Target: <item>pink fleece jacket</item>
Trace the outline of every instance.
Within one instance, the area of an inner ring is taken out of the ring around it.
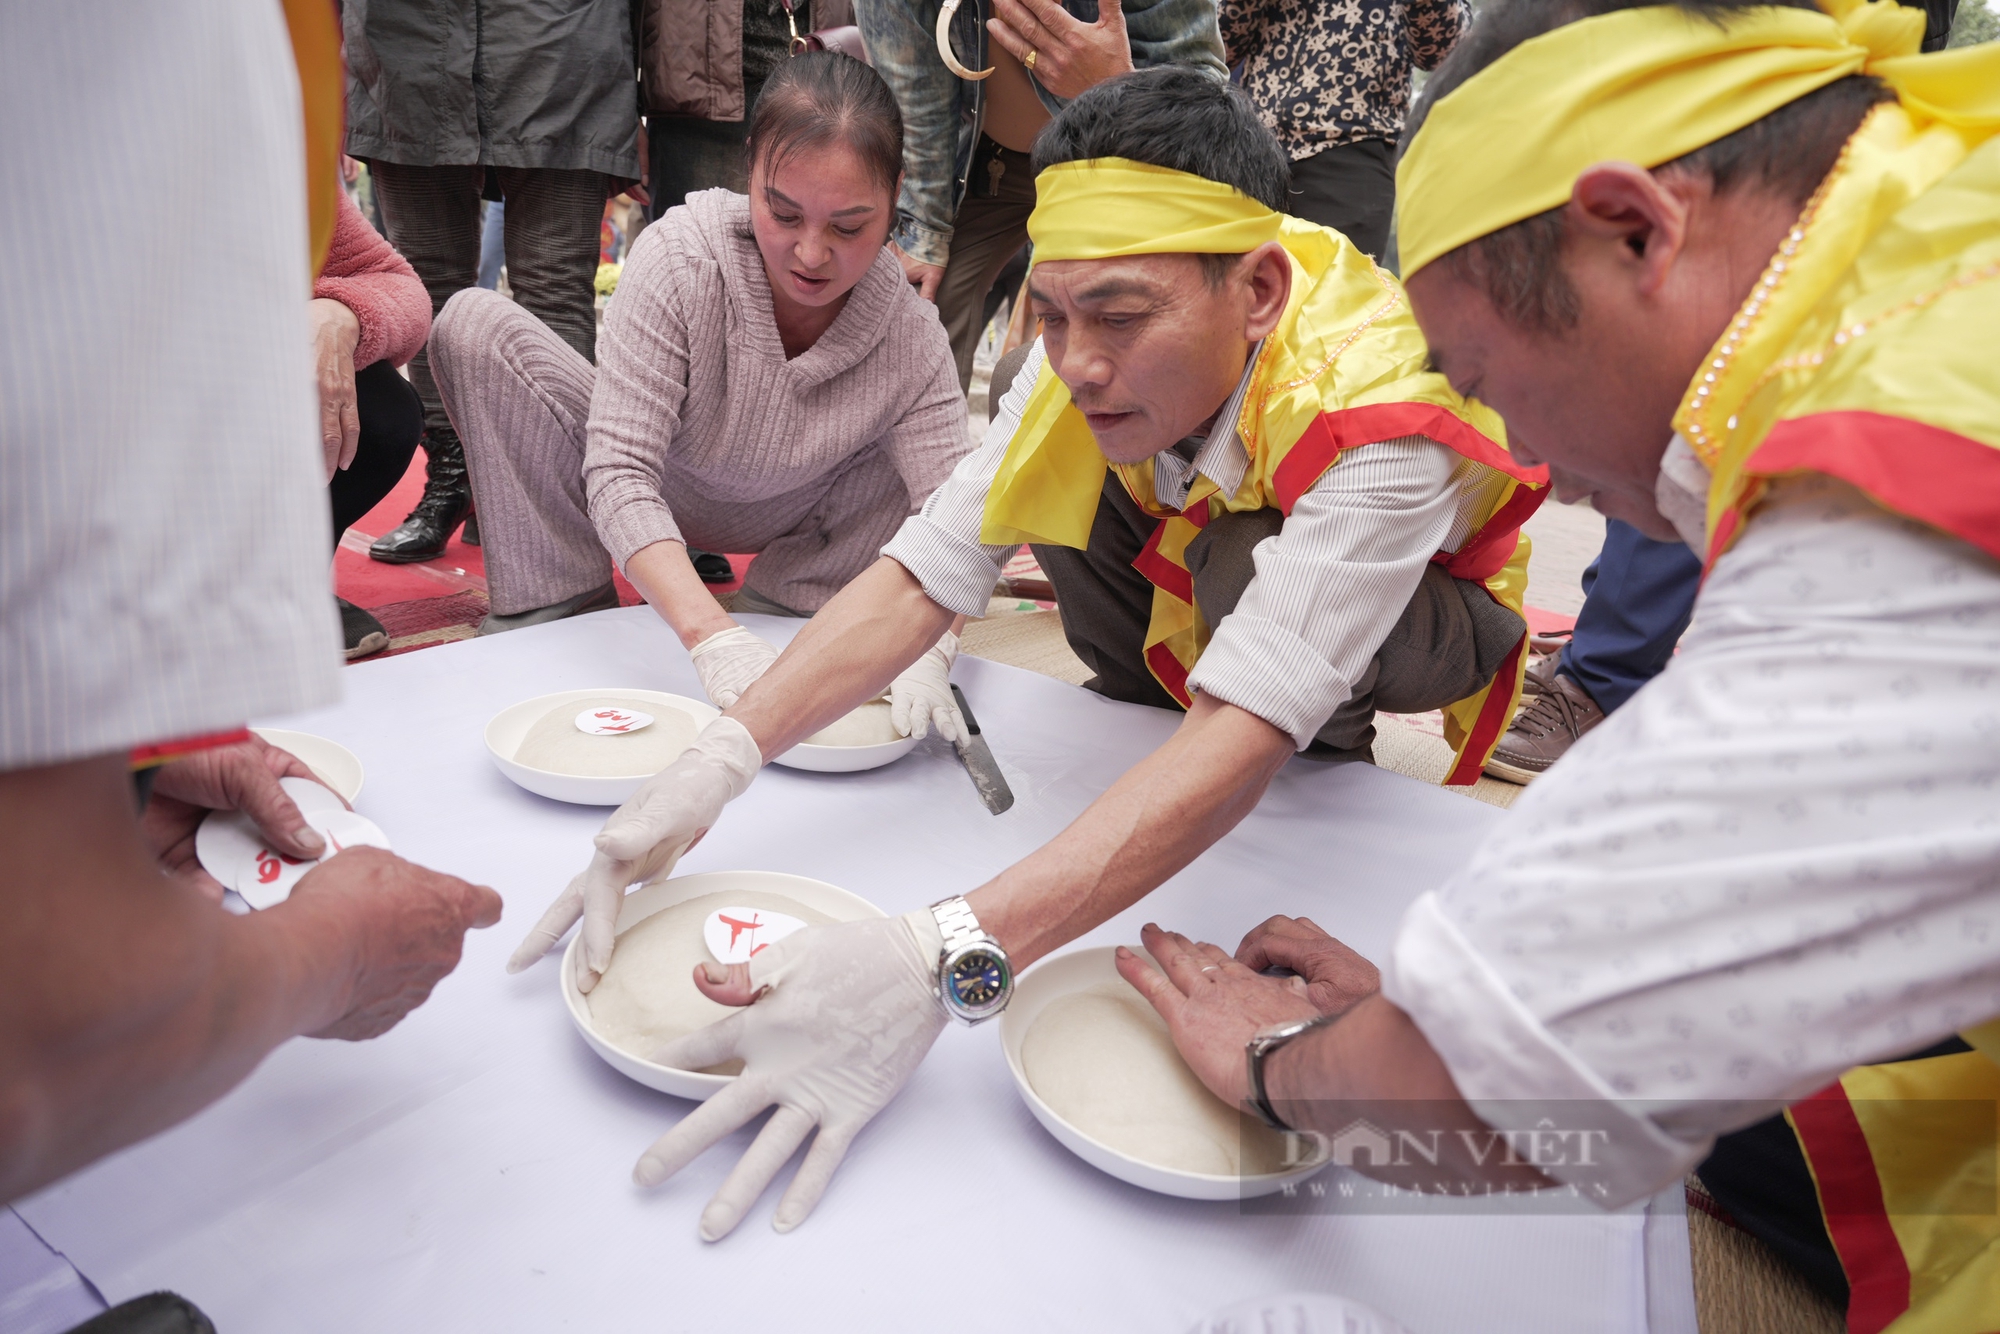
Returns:
[[[408,262],[374,230],[345,192],[340,190],[334,231],[325,264],[314,286],[313,297],[332,299],[348,307],[359,320],[360,336],[352,361],[357,369],[385,359],[401,367],[423,347],[430,331],[431,305],[427,291]]]

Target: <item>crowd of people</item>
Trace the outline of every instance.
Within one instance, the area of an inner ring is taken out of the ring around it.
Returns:
[[[945,1026],[999,1013],[1016,972],[1132,906],[1235,828],[1285,763],[1370,761],[1376,712],[1443,711],[1455,784],[1488,772],[1533,785],[1460,873],[1412,906],[1387,957],[1369,962],[1310,920],[1272,915],[1232,951],[1150,925],[1118,962],[1210,1090],[1284,1130],[1334,1130],[1363,1106],[1421,1108],[1425,1126],[1531,1131],[1555,1103],[1584,1110],[1596,1152],[1445,1168],[1460,1187],[1570,1188],[1615,1207],[1695,1173],[1730,1212],[1848,1310],[1967,1333],[1990,1325],[2000,1271],[1975,1217],[1855,1244],[1818,1182],[1873,1169],[1889,1198],[1919,1136],[1931,1180],[1992,1179],[1992,1124],[1952,1138],[1886,1100],[1838,1134],[1801,1109],[1872,1096],[2000,1101],[2000,668],[2000,44],[1945,51],[1952,11],[1873,0],[1560,0],[1400,0],[1365,10],[1316,0],[764,0],[587,0],[554,26],[537,6],[478,0],[473,24],[391,0],[177,1],[110,19],[94,4],[11,7],[0,21],[0,113],[22,129],[0,161],[0,834],[13,910],[0,944],[0,1182],[12,1199],[198,1111],[291,1036],[370,1038],[420,1004],[502,906],[495,892],[368,847],[327,858],[276,908],[234,917],[192,850],[210,810],[243,810],[288,857],[325,851],[279,781],[311,775],[244,725],[332,701],[340,663],[387,645],[367,610],[326,600],[326,551],[426,454],[426,490],[374,559],[426,561],[459,530],[485,548],[492,634],[615,607],[617,570],[663,619],[722,714],[618,812],[509,964],[528,968],[576,927],[583,991],[608,967],[620,901],[720,819],[768,760],[870,699],[888,697],[900,732],[964,735],[949,683],[960,634],[1025,543],[1100,695],[1185,714],[1177,730],[1047,844],[985,883],[904,916],[806,930],[696,984],[739,1012],[657,1054],[689,1069],[740,1059],[745,1072],[644,1152],[636,1177],[654,1185],[769,1108],[777,1111],[699,1221],[704,1239],[726,1236],[810,1138],[774,1223],[794,1229]],[[1571,643],[1531,659],[1525,522],[1550,495],[1608,518]],[[86,273],[58,266],[70,202],[108,170],[147,203]],[[999,300],[1027,303],[1033,333],[993,366],[984,438],[966,430],[973,358]],[[810,619],[782,654],[712,596],[720,552],[752,555],[733,611]],[[601,320],[596,288],[607,199],[644,207]],[[342,160],[364,164],[376,228],[342,186]]]

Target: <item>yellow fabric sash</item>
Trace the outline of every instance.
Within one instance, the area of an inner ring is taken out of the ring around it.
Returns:
[[[1768,477],[1806,469],[1843,477],[1887,507],[1931,524],[2000,557],[2000,360],[1992,352],[2000,320],[2000,124],[1968,130],[1888,104],[1871,113],[1704,364],[1674,424],[1710,468],[1709,557],[1726,550]]]
[[[344,72],[341,54],[341,39],[332,0],[282,0],[301,88],[308,201],[310,274],[316,279],[326,258],[335,224],[344,128]]]
[[[1627,161],[1651,168],[1694,151],[1839,78],[1865,71],[1890,83],[1914,118],[1984,135],[2000,125],[2000,43],[1919,56],[1924,14],[1888,0],[1823,0],[1824,14],[1773,6],[1713,21],[1667,5],[1625,10],[1576,21],[1521,44],[1433,106],[1398,167],[1399,241],[1405,277],[1472,240],[1566,203],[1578,174],[1600,161]]]
[[[1442,376],[1425,369],[1429,353],[1399,284],[1337,233],[1273,213],[1231,190],[1236,206],[1212,192],[1228,188],[1209,182],[1163,212],[1160,231],[1175,240],[1157,249],[1138,205],[1171,185],[1162,169],[1092,163],[1053,168],[1037,180],[1051,211],[1036,210],[1037,260],[1188,251],[1191,240],[1236,246],[1257,235],[1280,240],[1293,262],[1292,295],[1279,326],[1263,343],[1237,423],[1252,463],[1235,495],[1223,496],[1207,477],[1198,477],[1183,511],[1163,506],[1153,494],[1151,462],[1116,469],[1135,502],[1163,520],[1135,565],[1156,585],[1145,655],[1154,677],[1184,706],[1190,701],[1185,680],[1208,642],[1210,626],[1195,604],[1185,549],[1215,513],[1273,507],[1285,513],[1346,449],[1413,434],[1429,435],[1482,466],[1475,531],[1458,552],[1439,556],[1454,576],[1479,580],[1498,601],[1522,611],[1529,543],[1517,530],[1545,493],[1545,474],[1520,468],[1504,453],[1504,428],[1491,409],[1456,396]],[[981,541],[996,545],[1025,542],[1084,548],[1109,467],[1059,376],[1044,362],[986,502]],[[1446,733],[1460,755],[1449,782],[1471,784],[1513,715],[1525,663],[1524,643],[1485,687],[1446,710]],[[1078,191],[1115,185],[1143,191],[1132,199]],[[1121,250],[1113,221],[1142,235]],[[1239,210],[1235,219],[1216,216],[1227,206]]]
[[[2000,1099],[2000,1023],[1990,1023],[1962,1034],[1974,1051],[1851,1069],[1836,1083],[1786,1112],[1812,1174],[1826,1228],[1850,1281],[1848,1329],[1903,1334],[1987,1334],[2000,1310],[2000,1214],[1996,1214],[1996,1164],[2000,1159],[1993,1112]]]

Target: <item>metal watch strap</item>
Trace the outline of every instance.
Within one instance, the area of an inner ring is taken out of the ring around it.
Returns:
[[[947,953],[961,944],[986,937],[986,933],[980,925],[973,911],[963,896],[955,896],[930,906],[943,937],[943,949]]]
[[[1302,1034],[1331,1022],[1333,1015],[1322,1015],[1256,1033],[1246,1044],[1247,1080],[1250,1110],[1265,1124],[1274,1130],[1287,1131],[1294,1129],[1280,1119],[1270,1101],[1264,1079],[1264,1062],[1272,1054]]]

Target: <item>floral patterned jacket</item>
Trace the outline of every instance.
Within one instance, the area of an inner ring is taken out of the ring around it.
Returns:
[[[1242,65],[1241,85],[1294,161],[1307,158],[1330,146],[1374,138],[1395,142],[1401,137],[1410,100],[1412,67],[1432,70],[1449,52],[1472,19],[1468,0],[1219,0],[1220,29],[1232,67]]]

